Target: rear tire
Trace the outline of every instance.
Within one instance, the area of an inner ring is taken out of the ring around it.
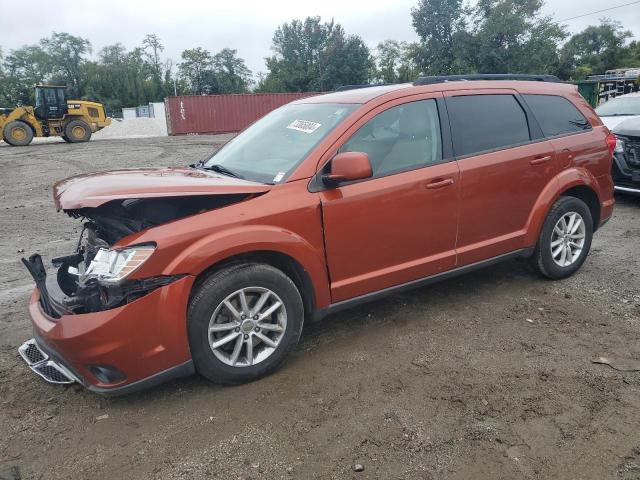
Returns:
[[[66,137],[65,140],[70,143],[86,142],[90,140],[92,132],[90,127],[85,121],[81,120],[72,120],[65,126],[63,138]]]
[[[29,124],[23,121],[17,120],[8,123],[4,128],[3,133],[4,139],[9,145],[16,146],[25,146],[30,144],[33,138],[34,134]]]
[[[293,281],[281,271],[269,265],[256,263],[248,263],[232,266],[214,273],[198,286],[190,301],[188,312],[188,334],[192,357],[197,371],[211,382],[227,384],[240,384],[266,376],[276,370],[297,344],[303,327],[304,311],[301,296]]]
[[[559,198],[553,205],[546,218],[532,258],[534,266],[540,274],[550,279],[561,279],[571,276],[582,266],[589,252],[593,235],[593,220],[588,206],[580,199],[568,196]]]

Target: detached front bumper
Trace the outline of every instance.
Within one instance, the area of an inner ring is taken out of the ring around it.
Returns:
[[[46,380],[55,383],[69,383],[78,382],[94,392],[115,395],[133,392],[174,378],[193,374],[194,370],[188,343],[186,315],[189,296],[194,278],[190,276],[184,276],[145,295],[119,307],[97,312],[78,314],[63,314],[56,318],[49,309],[58,303],[45,286],[41,302],[40,281],[29,300],[29,312],[33,326],[35,339],[29,341],[19,348],[20,353],[32,370]]]

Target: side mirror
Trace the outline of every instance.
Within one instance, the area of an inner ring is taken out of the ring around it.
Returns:
[[[336,155],[331,161],[330,172],[322,176],[322,180],[325,185],[336,187],[340,183],[368,178],[372,177],[372,168],[367,154],[362,152],[344,152]]]

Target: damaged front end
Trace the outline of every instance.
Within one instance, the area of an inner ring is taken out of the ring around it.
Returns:
[[[40,293],[40,305],[44,313],[53,318],[59,318],[63,315],[91,313],[115,308],[133,301],[184,276],[182,275],[162,275],[141,279],[128,280],[129,276],[153,256],[157,245],[150,243],[114,248],[114,244],[128,235],[184,217],[240,201],[246,198],[247,194],[189,197],[171,197],[155,199],[135,199],[113,200],[98,207],[64,210],[71,217],[83,220],[83,227],[75,253],[51,260],[56,270],[55,275],[48,276],[41,257],[35,254],[22,261],[32,276]]]

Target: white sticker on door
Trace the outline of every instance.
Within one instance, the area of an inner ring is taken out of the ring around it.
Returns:
[[[315,122],[303,120],[295,120],[285,128],[296,130],[306,133],[311,133],[321,126],[321,124]]]

